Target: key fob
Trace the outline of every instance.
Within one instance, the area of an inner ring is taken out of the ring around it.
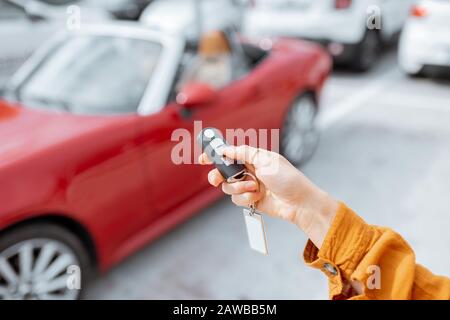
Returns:
[[[222,149],[229,145],[225,140],[219,130],[214,128],[204,128],[197,137],[197,141],[202,148],[202,151],[206,153],[208,157],[214,164],[221,174],[226,180],[229,184],[230,183],[243,180],[245,177],[246,169],[244,165],[236,163],[233,160],[229,159],[222,155]]]

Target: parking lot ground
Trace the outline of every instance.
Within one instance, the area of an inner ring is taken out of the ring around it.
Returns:
[[[450,256],[448,250],[450,233],[450,82],[408,78],[398,69],[394,52],[385,56],[377,69],[367,75],[341,71],[335,72],[325,89],[320,124],[322,133],[320,145],[313,159],[302,169],[311,179],[338,199],[343,200],[370,223],[391,227],[403,235],[416,251],[417,259],[436,273],[450,275]],[[248,246],[242,214],[228,199],[224,198],[174,230],[148,246],[93,282],[85,298],[97,299],[327,299],[326,278],[318,271],[309,269],[303,264],[300,256],[307,239],[296,227],[274,219],[266,219],[271,256],[265,257],[251,251]]]

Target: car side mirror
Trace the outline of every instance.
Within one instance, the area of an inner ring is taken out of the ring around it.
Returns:
[[[196,82],[194,83],[189,83],[183,87],[181,91],[177,94],[176,99],[177,104],[189,109],[205,105],[215,100],[217,96],[217,91],[213,88],[207,84],[203,83]]]

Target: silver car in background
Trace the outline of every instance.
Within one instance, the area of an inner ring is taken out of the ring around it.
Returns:
[[[154,29],[185,36],[189,41],[197,41],[200,33],[218,29],[228,29],[230,28],[239,30],[241,27],[246,1],[247,0],[155,0],[145,9],[140,18],[140,22],[144,25]]]

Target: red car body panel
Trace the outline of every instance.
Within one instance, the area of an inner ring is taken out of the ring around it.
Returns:
[[[5,101],[0,102],[0,231],[21,222],[37,217],[60,216],[73,220],[82,226],[92,238],[100,270],[104,270],[176,225],[221,196],[221,192],[208,185],[206,175],[210,168],[194,165],[175,165],[171,160],[171,151],[178,142],[170,141],[174,129],[184,128],[193,133],[195,120],[202,120],[203,127],[213,126],[222,130],[238,128],[280,129],[289,106],[301,92],[312,91],[318,96],[331,68],[331,61],[327,54],[316,45],[292,40],[281,40],[276,42],[271,54],[247,76],[222,89],[212,103],[193,109],[189,117],[183,116],[182,107],[172,103],[156,114],[147,116],[132,115],[118,116],[84,116],[35,110],[12,104]]]

